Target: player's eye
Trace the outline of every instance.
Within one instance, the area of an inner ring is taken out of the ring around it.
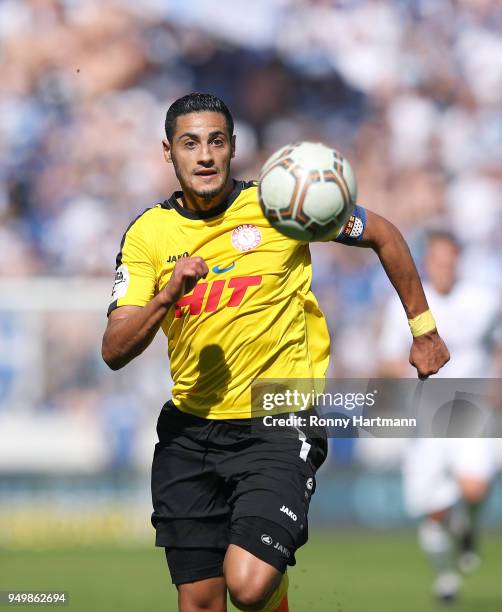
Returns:
[[[196,145],[195,141],[186,141],[185,143],[185,147],[189,149],[193,149],[197,146]]]
[[[213,140],[213,145],[220,147],[224,145],[224,143],[223,139],[219,138],[217,138]]]

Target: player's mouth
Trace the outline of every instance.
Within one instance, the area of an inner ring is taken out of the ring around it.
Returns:
[[[218,174],[217,170],[213,168],[205,168],[207,169],[202,169],[195,172],[195,175],[205,180],[210,180],[210,179]]]

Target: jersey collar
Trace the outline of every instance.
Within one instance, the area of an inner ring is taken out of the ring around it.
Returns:
[[[181,215],[186,218],[193,219],[209,219],[220,215],[228,209],[236,199],[241,192],[245,185],[244,181],[234,181],[234,187],[227,199],[212,209],[204,211],[195,211],[184,207],[179,204],[177,198],[181,198],[182,194],[182,191],[175,191],[169,199],[163,202],[162,207],[165,208],[171,208],[177,211]]]

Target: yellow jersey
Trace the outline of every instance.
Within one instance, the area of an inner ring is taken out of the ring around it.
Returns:
[[[177,200],[182,194],[177,192],[168,200],[148,209],[129,226],[122,240],[109,312],[123,305],[145,306],[168,282],[176,262],[181,257],[201,256],[205,261],[210,272],[168,312],[162,324],[167,340],[173,387],[173,402],[182,411],[210,419],[237,419],[251,417],[251,383],[258,378],[319,379],[325,376],[329,361],[330,343],[325,319],[311,290],[312,268],[308,243],[293,240],[275,230],[262,213],[258,200],[256,183],[239,181],[226,201],[208,211],[198,212],[182,207]]]

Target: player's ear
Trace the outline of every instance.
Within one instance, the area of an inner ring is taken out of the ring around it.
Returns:
[[[233,158],[235,157],[236,147],[236,137],[234,134],[231,138],[231,149],[232,153],[231,154],[231,158]]]
[[[162,142],[164,158],[167,163],[172,163],[171,145],[167,139],[163,139]]]

